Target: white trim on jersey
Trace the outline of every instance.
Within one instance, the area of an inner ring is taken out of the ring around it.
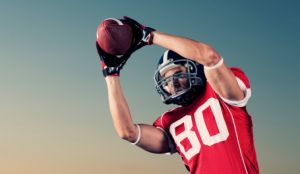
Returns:
[[[241,100],[238,101],[230,100],[224,98],[220,95],[219,95],[220,97],[224,102],[234,106],[241,107],[247,106],[246,105],[251,96],[251,89],[246,87],[246,86],[242,80],[237,77],[236,77],[238,84],[243,91],[245,95],[245,97]]]
[[[163,129],[166,129],[163,123],[163,117],[164,117],[166,113],[170,112],[180,107],[176,107],[172,109],[171,109],[168,111],[164,112],[160,118],[160,121]]]
[[[160,119],[161,124],[163,128],[164,130],[165,128],[165,127],[163,123],[163,118],[165,115],[165,114],[164,112]]]
[[[232,112],[230,110],[226,104],[225,106],[229,112],[231,116],[232,121],[234,126],[235,133],[238,145],[239,150],[241,157],[242,161],[246,174],[248,174],[248,170],[247,170],[243,155],[241,148],[239,139],[238,134],[236,127],[236,126]]]
[[[163,134],[164,133],[168,140],[168,144],[170,151],[170,152],[164,154],[170,155],[173,154],[177,152],[175,144],[173,143],[171,139],[167,133],[164,129],[160,127],[155,127],[157,128],[161,130],[162,130]]]
[[[164,132],[168,139],[169,146],[170,150],[170,153],[165,153],[168,155],[173,154],[177,152],[176,146],[171,139],[165,130],[166,129],[163,123],[163,118],[167,112],[169,112],[174,110],[177,108],[173,108],[166,112],[164,112],[160,118],[161,126],[163,127],[155,127],[158,128]]]

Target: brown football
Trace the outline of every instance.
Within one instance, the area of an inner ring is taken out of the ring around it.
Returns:
[[[129,49],[131,45],[133,37],[132,29],[129,25],[124,23],[120,20],[115,18],[108,18],[100,23],[97,30],[97,41],[102,50],[109,54],[118,56],[119,55],[124,55]]]

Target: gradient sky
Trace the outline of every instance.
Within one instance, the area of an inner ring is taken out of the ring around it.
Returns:
[[[195,1],[152,1],[142,0],[120,1],[111,0],[85,1],[50,0],[46,1],[30,0],[0,0],[0,174],[98,174],[102,173],[121,174],[125,173],[136,174],[146,174],[187,173],[178,155],[167,156],[150,154],[119,139],[114,130],[108,108],[106,86],[100,71],[99,61],[95,47],[96,28],[103,19],[110,17],[120,17],[128,15],[147,25],[167,33],[188,37],[211,44],[223,57],[227,65],[241,67],[250,79],[253,94],[247,109],[253,117],[255,141],[261,172],[267,174],[298,173],[300,169],[299,161],[300,133],[299,129],[300,119],[299,115],[300,111],[299,95],[300,83],[298,78],[300,61],[299,54],[300,38],[299,34],[300,28],[300,3],[296,1]],[[121,81],[135,122],[151,124],[159,115],[170,107],[162,104],[154,88],[153,75],[156,64],[164,49],[157,46],[150,46],[137,51],[128,62],[121,74]]]

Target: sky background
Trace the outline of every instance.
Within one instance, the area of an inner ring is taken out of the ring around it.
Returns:
[[[188,173],[177,154],[171,156],[150,154],[118,138],[113,126],[108,107],[106,88],[95,47],[96,29],[101,21],[110,17],[120,18],[124,15],[130,16],[144,24],[166,33],[189,37],[212,45],[224,58],[225,63],[230,66],[237,66],[243,69],[250,79],[252,90],[252,97],[248,104],[248,111],[253,117],[255,142],[261,173],[283,174],[298,173],[300,169],[299,161],[300,133],[299,129],[300,119],[299,115],[300,111],[299,94],[300,84],[298,75],[300,66],[299,52],[300,48],[300,14],[298,1],[203,1],[197,0],[185,1],[133,0],[129,1],[101,0],[95,1],[39,0],[0,0],[0,174],[98,174],[102,173],[119,174],[145,174]],[[164,50],[156,45],[142,49],[133,54],[121,73],[121,81],[135,122],[151,124],[160,114],[171,107],[163,105],[154,87],[153,76],[157,62]]]

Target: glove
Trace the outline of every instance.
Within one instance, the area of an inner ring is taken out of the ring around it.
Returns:
[[[130,56],[130,54],[125,54],[121,56],[117,56],[111,55],[107,53],[101,49],[97,42],[96,43],[96,47],[100,58],[100,62],[102,67],[102,72],[104,76],[104,77],[109,76],[118,76],[120,75],[120,71],[123,67]]]
[[[139,23],[130,17],[124,16],[122,20],[125,24],[126,23],[131,26],[131,27],[133,31],[133,43],[131,47],[132,47],[130,51],[131,51],[131,53],[137,50],[146,45],[152,45],[153,43],[153,33],[151,32],[155,31],[155,29],[148,27],[145,26]]]
[[[96,41],[96,46],[98,53],[101,62],[102,70],[104,77],[109,76],[119,76],[120,74],[120,70],[122,69],[126,62],[128,60],[132,53],[146,45],[151,45],[152,43],[153,36],[152,32],[156,30],[155,29],[148,27],[146,27],[134,20],[126,16],[124,16],[122,20],[122,22],[126,23],[131,26],[131,27],[133,31],[133,39],[132,44],[127,52],[123,55],[119,56],[115,56],[107,53],[101,49],[101,48]]]

